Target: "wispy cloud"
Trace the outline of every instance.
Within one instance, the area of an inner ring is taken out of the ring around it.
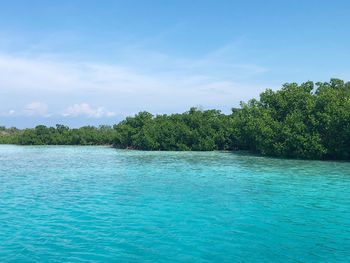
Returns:
[[[89,104],[85,103],[80,103],[82,104],[74,104],[63,111],[62,116],[66,117],[70,117],[85,116],[93,118],[110,117],[117,115],[113,112],[109,111],[103,107],[99,107],[95,108],[91,107]]]
[[[224,63],[219,65],[218,59],[207,58],[196,60],[172,60],[169,58],[157,62],[159,67],[165,69],[151,72],[142,72],[142,70],[136,70],[132,67],[123,65],[91,62],[87,61],[67,60],[51,59],[40,57],[26,57],[3,55],[0,54],[0,82],[3,89],[15,90],[23,90],[30,89],[36,91],[58,91],[63,92],[77,90],[92,90],[96,91],[111,90],[125,92],[136,91],[151,91],[156,89],[179,88],[189,80],[198,80],[195,86],[201,85],[205,79],[205,84],[212,82],[220,81],[235,82],[234,69],[243,70],[248,74],[260,74],[266,72],[266,68],[257,65],[243,64],[230,64],[229,66]],[[228,66],[233,72],[230,77],[220,75],[217,68]],[[147,60],[142,62],[152,64],[152,60],[149,56]],[[165,85],[171,83],[171,86]]]
[[[33,116],[37,115],[42,116],[43,116],[47,115],[48,111],[48,105],[42,102],[31,102],[25,106],[24,111],[23,110],[24,115]],[[12,112],[10,109],[9,114],[11,115],[15,114],[14,113],[13,109]]]
[[[234,45],[228,45],[199,58],[180,58],[156,52],[139,49],[126,49],[126,55],[129,59],[115,63],[98,62],[75,57],[60,57],[53,54],[39,54],[29,53],[25,55],[13,54],[0,54],[0,95],[6,99],[0,107],[0,112],[7,116],[12,115],[58,117],[110,118],[116,115],[123,116],[135,113],[141,110],[148,110],[154,112],[164,112],[183,111],[192,106],[201,105],[206,108],[211,107],[227,110],[238,105],[240,100],[245,100],[259,94],[265,87],[255,85],[248,81],[243,85],[242,78],[248,79],[256,75],[262,75],[269,70],[259,65],[244,63],[233,63],[235,50]],[[90,105],[99,105],[94,107]]]

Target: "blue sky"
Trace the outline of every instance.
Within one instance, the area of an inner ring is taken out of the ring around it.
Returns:
[[[30,127],[39,124],[53,125],[59,123],[75,126],[90,124],[113,124],[125,117],[143,110],[159,113],[184,112],[192,106],[221,109],[225,112],[260,93],[267,88],[278,89],[284,82],[326,81],[333,77],[350,80],[350,36],[349,1],[297,1],[218,1],[165,1],[70,0],[50,1],[0,0],[0,125],[24,127]]]

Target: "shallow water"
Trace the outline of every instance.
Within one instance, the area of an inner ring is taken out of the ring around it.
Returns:
[[[220,152],[146,152],[119,150],[102,147],[25,147],[2,145],[0,151],[0,262],[81,262],[85,261],[124,262],[350,262],[350,163],[283,160]]]

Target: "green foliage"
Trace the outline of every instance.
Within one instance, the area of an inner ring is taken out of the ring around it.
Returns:
[[[172,150],[174,151],[185,150],[206,151],[230,149],[230,142],[229,138],[230,124],[229,126],[230,117],[223,114],[216,110],[201,111],[192,107],[189,111],[182,114],[160,115],[153,117],[150,113],[144,112],[138,114],[134,117],[130,117],[125,120],[114,127],[118,135],[114,145],[121,148],[128,148],[146,150]]]
[[[33,129],[26,129],[21,131],[17,130],[11,134],[6,130],[7,134],[3,134],[0,137],[0,143],[11,143],[23,145],[109,145],[113,144],[115,136],[115,132],[112,127],[108,126],[101,126],[97,128],[91,126],[87,126],[77,129],[71,129],[63,125],[56,125],[56,127],[47,127],[43,125],[39,125]]]
[[[2,126],[0,126],[0,144],[18,144],[18,139],[21,132],[21,131],[16,128],[13,127],[8,129],[6,127]]]
[[[192,107],[189,111],[182,114],[162,115],[154,116],[147,112],[141,112],[133,117],[129,117],[113,127],[107,126],[100,126],[99,128],[88,126],[77,129],[71,129],[63,125],[56,125],[56,127],[48,127],[40,125],[32,129],[17,130],[14,134],[13,139],[10,143],[14,143],[22,145],[100,145],[102,144],[113,145],[119,148],[125,148],[145,150],[172,150],[176,151],[191,150],[200,151],[223,150],[228,150],[233,148],[232,142],[235,141],[233,134],[234,127],[232,116],[222,114],[220,111],[214,110],[201,111]],[[9,136],[0,136],[2,144],[8,141]]]
[[[312,82],[308,82],[298,85],[295,83],[285,84],[281,90],[276,91],[268,90],[261,94],[259,101],[255,100],[251,100],[246,104],[242,104],[242,110],[236,115],[239,134],[239,139],[242,143],[241,147],[264,155],[308,159],[350,159],[350,83],[345,83],[341,80],[333,79],[328,83],[316,83],[316,88]]]
[[[0,143],[31,145],[113,145],[119,148],[146,150],[201,151],[224,150],[247,150],[263,155],[280,157],[310,159],[350,159],[350,83],[332,78],[330,82],[320,83],[307,82],[300,85],[293,83],[286,83],[279,91],[267,90],[261,94],[259,100],[253,99],[245,103],[241,103],[241,107],[233,109],[231,114],[226,115],[217,110],[200,110],[193,108],[183,114],[160,115],[154,116],[147,112],[141,112],[133,117],[129,117],[112,127],[108,126],[93,127],[88,126],[77,129],[71,129],[63,125],[58,125],[54,127],[38,126],[33,129],[19,130],[15,128],[8,129],[0,126]]]

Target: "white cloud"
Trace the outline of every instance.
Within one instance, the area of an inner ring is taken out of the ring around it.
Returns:
[[[110,117],[116,116],[114,112],[109,111],[103,107],[99,107],[95,108],[91,107],[89,104],[85,103],[80,103],[82,104],[74,104],[63,111],[62,116],[66,117],[70,117],[85,116],[93,118]]]
[[[236,84],[236,79],[247,78],[264,73],[269,70],[258,65],[244,63],[234,63],[228,53],[233,51],[225,47],[214,51],[198,59],[178,58],[155,52],[135,49],[125,51],[131,62],[129,66],[127,62],[115,64],[101,63],[60,58],[53,55],[38,55],[24,56],[0,54],[0,85],[9,90],[29,90],[39,92],[57,92],[61,93],[80,92],[117,92],[130,94],[139,92],[156,93],[163,90],[190,89],[195,90],[198,86],[219,82],[229,82],[237,86],[235,93],[239,92],[240,85]],[[188,81],[198,80],[193,86],[185,86]]]
[[[48,108],[47,104],[46,104],[42,102],[31,102],[25,106],[24,111],[23,111],[25,115],[32,116],[43,116],[47,115]],[[11,113],[12,111],[8,112]]]
[[[92,118],[108,117],[113,116],[116,111],[119,115],[133,114],[141,110],[147,110],[157,113],[166,112],[183,111],[194,105],[200,105],[227,110],[238,105],[239,101],[247,99],[258,95],[267,86],[258,86],[247,83],[242,85],[242,78],[248,79],[252,76],[264,73],[266,69],[258,66],[246,64],[242,65],[229,63],[225,52],[232,52],[224,50],[196,59],[180,59],[173,57],[145,51],[135,52],[137,58],[131,58],[132,63],[99,63],[47,55],[18,55],[0,54],[0,97],[5,100],[0,107],[1,112],[6,112],[9,116],[9,109],[15,109],[14,115],[59,116],[80,116]],[[34,102],[27,105],[24,111],[20,110],[28,100]],[[73,104],[78,101],[84,101],[88,103]],[[89,105],[104,105],[96,108]],[[64,105],[72,105],[64,110]],[[50,113],[46,104],[50,105]],[[132,56],[130,49],[128,55]],[[35,102],[38,100],[46,102]]]

